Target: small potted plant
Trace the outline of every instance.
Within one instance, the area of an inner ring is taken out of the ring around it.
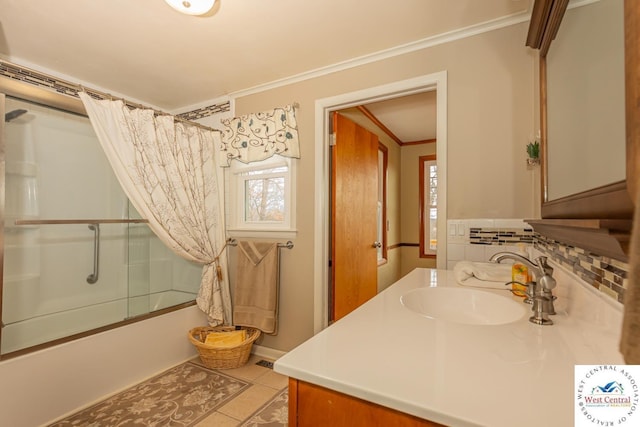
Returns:
[[[539,154],[539,142],[537,139],[532,142],[531,142],[526,146],[526,150],[528,155],[527,162],[528,165],[536,165],[540,163]]]

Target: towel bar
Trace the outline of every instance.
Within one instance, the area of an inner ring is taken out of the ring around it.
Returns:
[[[295,246],[294,245],[292,241],[288,241],[285,243],[278,243],[278,248],[284,248],[291,249]],[[237,240],[233,238],[229,238],[226,242],[227,246],[237,246]]]

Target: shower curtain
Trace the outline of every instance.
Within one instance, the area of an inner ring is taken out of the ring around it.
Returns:
[[[173,121],[173,116],[156,116],[152,109],[128,109],[121,100],[95,100],[85,93],[79,93],[94,129],[110,163],[125,193],[156,235],[177,254],[189,260],[203,264],[202,280],[196,300],[199,308],[206,314],[210,325],[232,324],[230,295],[225,250],[225,231],[223,211],[223,195],[218,186],[222,172],[217,166],[215,149],[220,143],[219,133]]]

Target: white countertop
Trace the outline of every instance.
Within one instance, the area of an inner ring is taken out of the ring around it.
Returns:
[[[606,302],[558,268],[554,276],[558,281],[555,322],[553,326],[539,326],[529,322],[530,310],[518,321],[502,325],[465,325],[431,319],[410,311],[400,303],[400,296],[417,287],[444,286],[465,287],[456,285],[452,270],[416,269],[362,306],[277,360],[274,366],[276,372],[436,422],[451,426],[534,427],[573,426],[574,410],[574,364],[625,364],[617,348],[622,315],[620,308]],[[520,301],[506,290],[486,290]]]

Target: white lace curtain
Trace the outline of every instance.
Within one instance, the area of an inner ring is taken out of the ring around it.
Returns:
[[[231,324],[231,302],[229,290],[226,258],[223,207],[224,196],[219,189],[222,171],[216,164],[215,147],[220,145],[219,133],[174,121],[172,116],[155,116],[153,110],[143,109],[130,110],[119,100],[95,100],[85,93],[79,93],[80,97],[85,106],[94,129],[110,163],[125,193],[156,235],[176,253],[186,259],[203,264],[202,280],[196,300],[199,308],[206,314],[211,325]]]
[[[246,163],[263,160],[271,157],[275,154],[287,157],[300,158],[298,131],[295,115],[295,108],[291,105],[259,113],[254,113],[221,121],[224,127],[219,159],[221,166],[225,167],[230,165],[233,159]]]

